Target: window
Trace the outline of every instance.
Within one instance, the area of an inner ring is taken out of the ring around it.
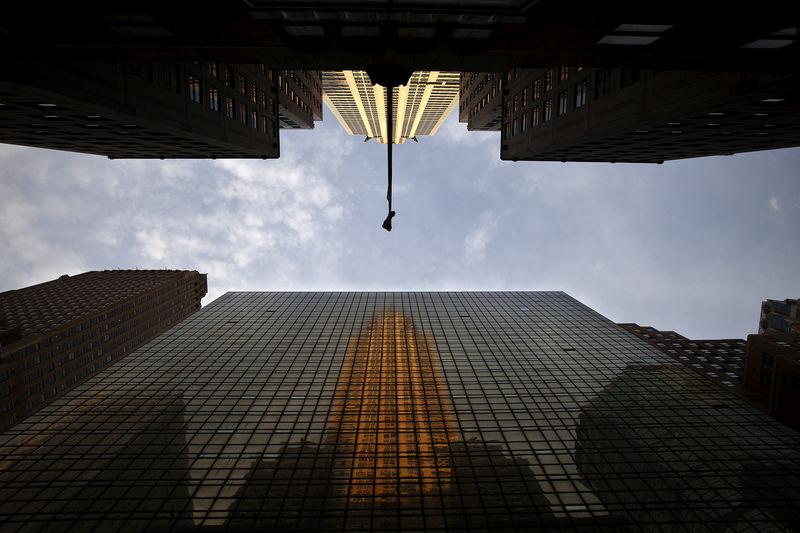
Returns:
[[[632,69],[626,68],[621,70],[620,77],[620,88],[624,88],[637,82],[640,80],[640,69]]]
[[[528,116],[527,113],[523,113],[521,117],[521,132],[525,132],[527,128],[527,120]]]
[[[545,86],[544,91],[547,92],[553,89],[553,74],[551,69],[547,69],[545,72]]]
[[[131,63],[131,71],[133,75],[145,80],[153,82],[153,72],[152,63],[148,61],[135,61]]]
[[[536,78],[533,82],[532,87],[532,98],[535,100],[540,98],[541,94],[541,86],[540,79]]]
[[[217,62],[212,62],[208,63],[208,74],[215,79],[219,79],[219,73],[218,66]]]
[[[516,113],[519,109],[519,100],[518,95],[514,95],[513,98],[513,112],[515,112]]]
[[[557,116],[561,116],[567,113],[568,107],[568,91],[561,91],[558,95],[558,99]]]
[[[512,136],[515,136],[518,132],[518,120],[519,119],[515,118],[513,120],[512,132]]]
[[[536,106],[531,110],[531,122],[530,124],[531,128],[535,127],[539,125],[539,108],[540,107]]]
[[[543,122],[547,122],[552,119],[552,99],[547,99],[544,104],[543,121]]]
[[[231,97],[226,97],[226,116],[231,119],[235,119],[235,106],[234,99]]]
[[[251,111],[250,114],[250,120],[251,126],[255,129],[259,128],[258,127],[258,115],[256,111]]]
[[[264,134],[268,133],[268,122],[266,116],[262,115],[261,120],[261,130]]]
[[[559,82],[562,83],[567,81],[569,72],[569,68],[564,66],[560,67],[559,68]]]
[[[189,95],[190,100],[197,103],[202,103],[201,83],[200,79],[194,76],[190,75],[188,79]]]
[[[240,74],[239,74],[238,78],[239,88],[240,94],[245,97],[247,96],[247,79],[244,75]]]
[[[172,92],[176,94],[181,94],[181,88],[179,70],[178,66],[167,62],[164,66],[164,79],[166,87]]]
[[[610,89],[610,69],[603,69],[596,72],[595,76],[594,97],[596,99],[606,95]]]
[[[265,91],[261,91],[261,101],[262,107],[265,111],[269,109],[268,104],[269,106],[269,102],[267,94]]]
[[[213,110],[219,112],[220,110],[220,97],[219,90],[213,87],[209,89],[209,107]]]
[[[575,84],[575,109],[585,105],[586,101],[587,84],[586,80]]]
[[[246,125],[248,121],[248,113],[246,104],[242,103],[241,103],[239,107],[239,117],[242,124]]]
[[[529,101],[529,89],[530,88],[526,87],[522,89],[521,105],[522,107],[526,107],[528,105]]]
[[[225,70],[225,85],[230,88],[235,88],[235,83],[234,72],[232,67],[226,65]]]
[[[258,102],[258,93],[257,88],[255,84],[251,84],[250,87],[250,98],[251,102],[257,104]]]

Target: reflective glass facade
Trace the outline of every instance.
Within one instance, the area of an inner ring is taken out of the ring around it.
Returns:
[[[151,530],[542,530],[791,530],[800,520],[800,436],[563,293],[229,293],[91,379],[0,437],[0,529]]]

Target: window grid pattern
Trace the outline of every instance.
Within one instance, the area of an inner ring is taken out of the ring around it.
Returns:
[[[212,527],[227,530],[570,530],[583,527],[650,530],[764,528],[797,523],[800,506],[800,436],[563,293],[229,293],[0,437],[0,524],[5,528],[172,530]]]

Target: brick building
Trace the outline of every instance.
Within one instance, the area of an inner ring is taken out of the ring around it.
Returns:
[[[74,276],[64,275],[55,280],[24,288],[0,293],[0,428],[4,431],[59,397],[86,379],[198,310],[201,298],[207,293],[206,275],[193,271],[159,270],[108,270],[88,272]]]

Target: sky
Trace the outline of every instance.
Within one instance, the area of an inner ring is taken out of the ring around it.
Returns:
[[[386,146],[347,135],[328,110],[313,131],[282,131],[280,160],[110,160],[104,157],[0,144],[0,292],[90,270],[115,269],[188,269],[208,273],[209,292],[203,306],[230,290],[562,290],[616,322],[635,322],[677,332],[694,339],[741,338],[757,331],[761,300],[800,297],[800,148],[667,162],[662,165],[499,161],[499,132],[468,132],[453,112],[436,135],[394,147],[394,220],[391,234],[380,228],[386,213]]]

